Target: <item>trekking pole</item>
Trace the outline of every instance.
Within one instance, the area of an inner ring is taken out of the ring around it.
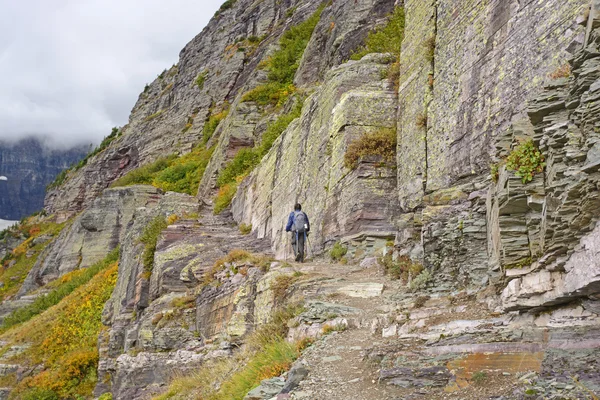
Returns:
[[[286,239],[284,251],[285,262],[287,263],[288,257],[289,239],[289,237],[286,232]]]

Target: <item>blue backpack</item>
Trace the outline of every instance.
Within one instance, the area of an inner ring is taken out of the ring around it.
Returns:
[[[302,211],[295,211],[294,214],[294,218],[293,231],[301,233],[306,232],[308,229],[308,225],[307,218],[306,214]]]

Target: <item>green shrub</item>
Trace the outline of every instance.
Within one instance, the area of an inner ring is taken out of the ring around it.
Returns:
[[[494,183],[497,183],[499,178],[499,175],[500,163],[495,163],[490,165],[490,172],[491,178]]]
[[[122,177],[112,183],[111,187],[118,187],[135,185],[140,184],[152,185],[155,175],[159,172],[167,168],[173,161],[176,157],[176,155],[169,156],[160,158],[154,162],[137,168],[131,171]]]
[[[233,182],[224,185],[220,188],[216,197],[214,201],[214,209],[213,207],[214,214],[219,214],[227,208],[231,203],[237,191],[238,184],[237,182]]]
[[[336,242],[333,247],[330,251],[330,257],[332,261],[336,262],[341,260],[347,253],[348,249],[340,243]]]
[[[390,16],[388,23],[384,26],[370,32],[365,41],[365,45],[352,54],[350,58],[353,60],[359,60],[366,55],[372,53],[392,53],[399,59],[402,43],[404,38],[405,18],[404,7],[398,6]]]
[[[298,7],[296,6],[294,7],[292,7],[286,11],[286,18],[291,18],[295,13]]]
[[[38,388],[32,388],[21,395],[21,400],[59,400],[59,396],[54,391]]]
[[[250,234],[252,230],[252,224],[247,224],[243,223],[239,225],[239,230],[241,234],[246,235]]]
[[[305,21],[291,28],[282,35],[279,44],[280,48],[265,62],[264,66],[268,73],[268,82],[246,93],[241,100],[245,101],[253,101],[262,106],[270,105],[273,106],[281,106],[286,102],[290,95],[295,92],[293,81],[301,59],[306,47],[319,20],[325,5],[324,3],[312,16]]]
[[[220,187],[235,181],[237,178],[246,174],[254,168],[260,161],[260,154],[257,150],[248,148],[242,148],[235,156],[225,167],[219,174],[217,181],[217,185]]]
[[[487,381],[488,376],[486,372],[484,371],[479,371],[474,373],[473,374],[471,379],[475,384],[480,385],[481,385],[486,381]]]
[[[173,155],[166,157],[160,158],[155,162],[138,168],[131,171],[113,183],[110,187],[131,186],[129,185],[143,184],[152,185],[166,191],[172,191],[194,195],[196,194],[202,177],[214,150],[214,147],[209,149],[199,146],[191,152],[179,157]]]
[[[210,117],[206,122],[203,128],[203,143],[206,144],[210,139],[216,130],[221,121],[225,119],[229,112],[229,106],[227,102],[223,107],[222,111],[215,113],[211,113]]]
[[[400,279],[404,282],[408,281],[410,277],[414,278],[420,275],[423,270],[422,264],[414,262],[407,255],[399,256],[397,260],[393,260],[392,254],[389,254],[378,259],[379,264],[383,266],[385,273],[390,276],[390,278],[395,280]]]
[[[522,178],[522,182],[525,183],[532,181],[533,177],[536,173],[541,173],[546,165],[544,157],[538,148],[534,144],[533,140],[530,139],[519,144],[508,156],[506,162],[507,170],[514,171],[516,176]]]
[[[420,290],[425,288],[431,279],[432,276],[429,270],[425,269],[418,275],[414,278],[412,280],[409,286],[411,290],[415,291]]]
[[[279,136],[285,131],[292,121],[301,116],[302,108],[304,103],[302,98],[298,98],[294,109],[290,112],[282,115],[276,120],[268,125],[266,130],[262,137],[260,145],[258,149],[260,156],[262,157],[267,154]]]
[[[242,98],[242,102],[255,102],[260,106],[265,106],[270,105],[278,107],[284,105],[290,95],[296,91],[296,88],[292,83],[284,85],[276,82],[270,82],[265,84],[257,86],[257,87],[245,93]]]
[[[227,10],[232,8],[235,4],[237,0],[226,0],[215,13],[215,17],[219,15],[223,12]]]
[[[382,158],[385,163],[395,165],[396,159],[397,136],[395,130],[384,128],[374,132],[364,134],[358,139],[352,142],[349,146],[345,154],[344,161],[345,168],[353,169],[357,168],[362,158],[369,156],[378,156]]]
[[[142,260],[147,278],[151,275],[153,269],[154,259],[158,238],[163,230],[167,228],[168,224],[165,217],[159,215],[152,220],[147,226],[138,240],[145,245],[142,256]]]
[[[198,75],[195,81],[196,84],[200,90],[203,90],[207,75],[208,75],[208,71],[204,71]]]
[[[65,169],[67,170],[62,170],[55,178],[53,182],[48,185],[46,189],[49,190],[61,186],[64,182],[66,180],[69,169]]]
[[[85,269],[74,271],[58,279],[56,286],[51,292],[35,299],[33,303],[22,308],[17,309],[5,318],[0,328],[0,332],[3,332],[14,326],[27,321],[51,307],[57,304],[64,298],[80,287],[88,283],[99,272],[107,268],[119,259],[119,249],[117,248],[111,252],[102,260]],[[52,287],[55,285],[51,284],[47,287]]]
[[[165,191],[173,191],[192,195],[196,195],[200,182],[215,148],[206,149],[198,146],[195,150],[180,157],[173,160],[168,167],[156,173],[155,177],[152,184],[157,187]]]

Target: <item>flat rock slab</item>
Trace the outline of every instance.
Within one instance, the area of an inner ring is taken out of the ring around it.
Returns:
[[[338,293],[339,292],[348,296],[353,297],[362,298],[366,298],[377,297],[381,295],[383,291],[384,285],[380,283],[356,283],[338,289]]]

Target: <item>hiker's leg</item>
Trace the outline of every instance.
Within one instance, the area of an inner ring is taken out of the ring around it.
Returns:
[[[298,237],[298,257],[300,262],[304,262],[305,252],[305,233],[300,233]]]
[[[297,249],[296,236],[295,232],[291,232],[291,245],[293,250],[294,256],[295,259],[297,256]]]

